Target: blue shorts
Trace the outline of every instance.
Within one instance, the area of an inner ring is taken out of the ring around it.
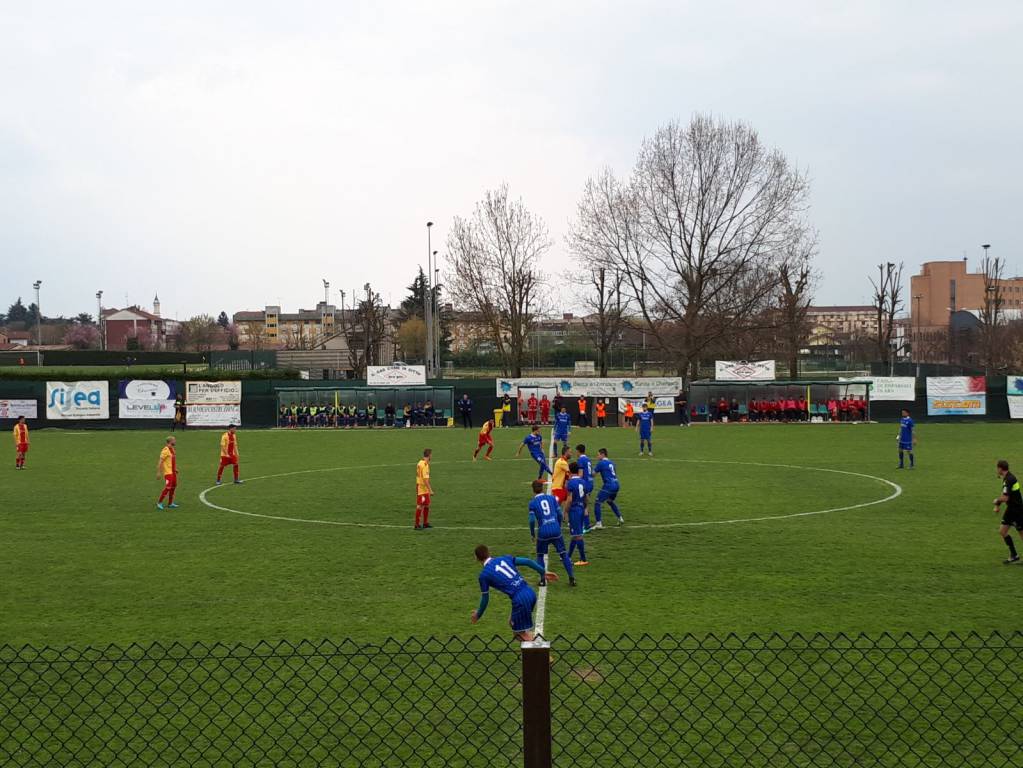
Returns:
[[[533,629],[533,621],[532,614],[537,598],[535,592],[527,586],[523,586],[512,599],[512,608],[510,620],[510,624],[514,632],[524,632]]]
[[[591,481],[588,482],[584,481],[584,489],[587,495],[591,494],[594,489],[594,483]]]
[[[899,451],[912,451],[913,447],[912,443],[903,443],[899,442]]]
[[[546,458],[543,454],[531,453],[531,457],[532,457],[534,461],[541,465],[546,463]]]
[[[569,516],[570,532],[572,536],[580,536],[584,534],[584,522],[585,508],[578,506],[571,506],[569,512]]]
[[[641,433],[640,436],[640,441],[646,441],[648,442],[652,440],[652,434],[647,434],[645,435]]]
[[[563,535],[559,534],[553,537],[537,539],[536,552],[538,556],[546,556],[552,544],[555,548],[556,552],[560,555],[566,552]]]
[[[615,500],[619,491],[618,488],[611,489],[604,487],[598,492],[597,502],[602,503],[611,500]]]
[[[557,442],[566,442],[570,439],[567,433],[563,433],[555,432],[552,439]]]

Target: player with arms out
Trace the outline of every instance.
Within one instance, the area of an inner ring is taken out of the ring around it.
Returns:
[[[433,450],[428,448],[423,450],[423,458],[418,462],[416,470],[416,487],[417,495],[414,530],[420,530],[433,527],[429,524],[429,516],[431,500],[433,494],[430,476],[430,466]]]
[[[544,482],[536,479],[531,485],[535,496],[528,505],[530,534],[536,545],[537,563],[545,570],[546,556],[550,546],[553,545],[565,568],[571,586],[576,586],[572,564],[566,551],[561,529],[562,509],[556,498],[552,495],[544,493]],[[546,586],[546,579],[541,579],[540,586]]]
[[[216,479],[216,485],[220,485],[222,481],[222,477],[224,470],[227,466],[232,466],[233,470],[233,480],[234,484],[242,484],[243,481],[239,479],[239,458],[237,438],[236,425],[230,424],[226,432],[222,434],[220,442],[220,461]]]
[[[566,443],[563,447],[561,455],[555,462],[551,488],[551,493],[557,500],[559,504],[563,504],[567,498],[567,491],[566,486],[569,478],[570,470],[570,450]]]
[[[543,479],[545,474],[552,474],[552,471],[548,465],[543,450],[543,441],[540,431],[540,425],[533,425],[529,434],[525,437],[520,445],[516,454],[516,458],[520,457],[523,447],[528,447],[531,456],[537,463],[539,467],[539,472],[538,479]]]
[[[492,460],[491,455],[494,447],[493,436],[493,431],[495,427],[495,421],[491,419],[485,421],[479,432],[478,440],[478,444],[473,454],[473,461],[475,462],[484,445],[488,446],[484,458],[487,462]]]
[[[602,504],[607,502],[617,518],[618,527],[625,523],[616,501],[617,495],[620,489],[620,485],[615,466],[608,456],[607,448],[599,448],[598,453],[599,459],[594,468],[594,472],[602,477],[602,486],[599,492],[594,506],[595,528],[603,528],[602,519]]]
[[[165,484],[157,503],[157,508],[161,510],[165,509],[163,501],[166,497],[168,508],[176,509],[179,505],[173,501],[178,481],[178,471],[176,461],[176,439],[172,436],[166,439],[165,445],[161,451],[158,462],[157,473],[158,478],[163,479]]]
[[[994,512],[999,513],[1004,503],[1005,510],[1002,516],[999,534],[1009,549],[1010,557],[1003,562],[1007,564],[1017,563],[1020,559],[1015,548],[1010,529],[1015,528],[1023,541],[1023,496],[1020,484],[1016,477],[1009,470],[1009,463],[1004,460],[998,460],[996,467],[998,476],[1002,479],[1003,485],[1001,495],[994,499]]]
[[[575,562],[575,566],[586,566],[590,563],[586,559],[584,537],[586,531],[584,521],[586,505],[586,497],[585,484],[580,467],[577,462],[571,462],[570,467],[570,476],[566,488],[568,497],[565,503],[568,508],[568,516],[571,539],[568,552],[570,559],[573,552],[578,548],[580,559]]]
[[[558,444],[563,443],[563,447],[567,448],[571,426],[571,417],[566,407],[562,407],[555,416],[552,442],[554,443],[553,448],[554,455],[560,455]]]
[[[652,442],[652,434],[654,426],[654,413],[652,408],[648,404],[644,404],[642,410],[638,415],[637,424],[640,440],[640,456],[644,456],[644,446],[649,452],[649,456],[653,457]]]
[[[915,467],[914,448],[917,441],[914,432],[915,424],[908,409],[902,409],[901,414],[899,433],[897,438],[899,451],[899,462],[898,469],[904,469],[904,452],[908,452],[910,465],[909,466],[911,470]]]
[[[29,450],[30,442],[28,427],[24,416],[19,416],[13,428],[13,436],[16,452],[16,463],[15,468],[20,470],[25,468],[25,463],[26,455]]]
[[[483,617],[489,602],[489,591],[491,587],[507,595],[511,601],[512,609],[509,623],[516,639],[525,642],[534,640],[532,613],[537,601],[536,594],[517,570],[518,565],[528,567],[540,574],[543,580],[553,582],[559,580],[556,573],[545,573],[541,566],[528,558],[509,556],[492,557],[488,547],[481,544],[475,548],[474,554],[477,561],[483,565],[479,578],[481,596],[479,607],[471,613],[471,623],[476,624]]]

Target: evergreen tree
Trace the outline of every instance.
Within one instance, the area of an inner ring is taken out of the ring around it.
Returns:
[[[10,306],[6,314],[8,322],[25,322],[29,320],[29,311],[24,305],[20,297],[19,296],[15,303]]]
[[[221,311],[216,321],[218,325],[227,330],[230,325],[230,320],[227,315],[225,311]]]

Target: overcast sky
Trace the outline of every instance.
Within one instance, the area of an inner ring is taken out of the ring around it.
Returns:
[[[322,278],[349,290],[370,281],[388,301],[398,302],[427,250],[425,221],[434,220],[434,247],[441,250],[451,216],[469,213],[484,190],[504,182],[549,224],[556,245],[549,264],[555,274],[568,264],[563,238],[585,179],[605,164],[627,173],[642,139],[662,123],[701,112],[746,121],[812,176],[811,220],[821,234],[819,304],[868,301],[867,271],[880,261],[904,259],[911,272],[924,260],[978,257],[984,241],[1016,271],[1023,271],[1021,225],[1023,10],[1022,2],[636,2],[185,2],[5,2],[0,13],[0,304],[32,295],[31,282],[42,278],[45,314],[94,312],[96,289],[105,290],[104,305],[149,304],[157,291],[168,316],[262,308],[267,303],[309,307],[322,297]]]

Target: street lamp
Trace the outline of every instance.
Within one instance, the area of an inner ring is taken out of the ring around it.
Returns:
[[[439,278],[439,272],[438,251],[434,250],[432,253],[434,266],[433,285],[431,292],[432,312],[435,325],[433,337],[434,345],[432,349],[433,363],[436,375],[440,376],[440,340],[441,336],[440,325],[440,318],[438,288],[440,283]]]
[[[36,280],[33,285],[36,295],[37,330],[37,347],[41,347],[41,323],[42,319],[40,297],[40,289],[42,282],[41,280]]]
[[[427,377],[436,377],[433,365],[433,336],[432,285],[431,281],[433,268],[432,261],[433,255],[431,233],[433,222],[429,220],[426,225],[428,238],[427,261],[427,268],[425,277],[424,308],[424,318],[426,326],[426,347],[425,351],[426,373]]]
[[[101,349],[105,351],[105,332],[102,315],[102,299],[103,291],[99,290],[96,294],[97,304],[97,324],[98,324],[101,336]]]

